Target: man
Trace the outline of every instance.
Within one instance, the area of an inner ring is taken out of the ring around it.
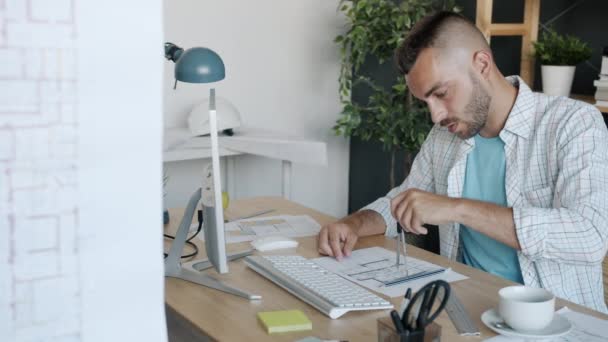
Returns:
[[[545,288],[558,296],[603,312],[608,312],[604,302],[601,263],[608,248],[608,134],[600,112],[592,106],[566,98],[533,93],[519,77],[504,77],[495,65],[490,48],[479,30],[462,16],[449,12],[440,12],[418,21],[396,54],[397,63],[412,94],[429,106],[434,125],[414,162],[409,175],[401,185],[361,210],[322,228],[318,238],[319,252],[341,259],[350,254],[359,237],[385,232],[389,236],[396,235],[397,221],[408,233],[427,234],[424,224],[439,225],[441,255],[526,285]]]

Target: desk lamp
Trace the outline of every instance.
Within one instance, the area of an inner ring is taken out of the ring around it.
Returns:
[[[206,180],[212,179],[212,184],[196,190],[190,199],[167,258],[165,260],[165,276],[183,279],[191,282],[250,299],[260,299],[260,296],[251,294],[223,283],[209,275],[199,272],[205,269],[213,267],[220,273],[228,273],[227,260],[233,260],[251,254],[251,250],[226,256],[224,232],[224,222],[221,191],[220,168],[215,99],[215,88],[210,88],[209,121],[212,156],[212,172],[207,174]],[[197,47],[185,50],[171,43],[165,43],[165,57],[175,63],[175,89],[178,81],[190,83],[213,83],[225,78],[225,66],[219,55],[210,49],[202,47]],[[180,259],[194,213],[202,196],[203,198],[203,210],[206,215],[204,225],[205,229],[204,233],[206,249],[209,261],[197,261],[181,264]],[[210,207],[215,210],[209,211]]]

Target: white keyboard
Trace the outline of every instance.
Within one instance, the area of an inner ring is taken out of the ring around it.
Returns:
[[[322,268],[313,262],[301,256],[249,256],[245,258],[245,263],[252,269],[285,289],[300,299],[314,307],[332,319],[336,319],[350,311],[386,309],[392,309],[393,305],[380,297],[337,275]]]

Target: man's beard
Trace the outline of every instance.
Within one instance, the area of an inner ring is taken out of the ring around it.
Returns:
[[[488,115],[489,108],[491,101],[491,97],[488,93],[482,86],[478,78],[474,75],[470,73],[469,76],[473,85],[473,88],[471,98],[469,102],[464,109],[464,113],[470,113],[474,116],[471,121],[458,120],[458,122],[464,124],[466,128],[464,132],[455,132],[459,137],[464,140],[468,139],[478,134],[485,125]],[[451,123],[447,123],[448,126]]]

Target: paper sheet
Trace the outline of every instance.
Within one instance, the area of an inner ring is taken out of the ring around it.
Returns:
[[[314,219],[307,215],[299,215],[295,216],[287,215],[281,215],[279,216],[274,216],[237,220],[225,224],[225,229],[226,243],[237,243],[241,242],[252,241],[260,237],[279,235],[289,237],[298,237],[313,236],[317,235],[321,227]],[[198,234],[199,237],[204,241],[204,234]]]
[[[604,320],[588,315],[573,311],[566,307],[565,307],[557,311],[557,313],[567,318],[574,326],[571,332],[564,336],[550,339],[550,341],[561,342],[604,342],[608,341],[608,321]],[[488,342],[510,342],[527,341],[524,339],[509,337],[500,335],[484,340]],[[539,341],[547,341],[546,339],[544,340],[536,340]]]
[[[401,275],[405,266],[401,266],[399,271],[395,265],[396,257],[396,253],[380,247],[372,247],[353,251],[351,256],[339,261],[332,257],[325,257],[313,259],[317,264],[350,280],[371,290],[381,293],[390,297],[402,297],[408,288],[412,288],[412,291],[416,291],[426,284],[433,280],[442,279],[449,282],[453,282],[469,278],[448,268],[443,272],[433,275],[420,278],[389,286],[384,285],[384,282],[388,280],[388,277],[397,277]],[[407,256],[407,266],[408,274],[424,271],[429,271],[441,269],[440,266],[418,259]]]

